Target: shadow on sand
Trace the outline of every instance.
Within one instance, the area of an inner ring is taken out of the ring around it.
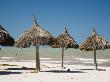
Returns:
[[[8,68],[4,70],[35,70],[35,68],[31,68],[23,67],[21,68]]]
[[[48,71],[40,71],[42,72],[46,72],[59,73],[85,73],[87,72],[79,71],[68,71],[56,70],[52,70]]]
[[[106,71],[106,69],[97,69],[97,71]],[[94,69],[78,69],[81,70],[96,70]]]
[[[23,72],[17,72],[5,71],[0,71],[0,75],[5,75],[16,74],[21,74]]]
[[[93,69],[78,69],[81,70],[95,70]]]

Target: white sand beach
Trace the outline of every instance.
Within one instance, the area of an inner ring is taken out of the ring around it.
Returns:
[[[100,71],[94,70],[94,66],[85,65],[77,64],[69,64],[69,61],[66,65],[64,61],[64,68],[61,68],[61,66],[60,61],[53,61],[45,62],[47,61],[41,61],[41,72],[38,72],[38,73],[34,70],[35,66],[35,61],[33,60],[27,60],[23,61],[25,60],[19,61],[12,61],[0,60],[0,82],[110,82],[110,67],[104,66],[105,67],[99,66],[98,67],[98,68],[103,70]],[[99,62],[108,61],[107,60],[101,60],[101,59],[97,61]],[[87,60],[81,59],[82,60],[87,62]],[[90,61],[92,61],[91,58]],[[67,70],[70,69],[70,71]],[[45,60],[45,58],[43,59]]]

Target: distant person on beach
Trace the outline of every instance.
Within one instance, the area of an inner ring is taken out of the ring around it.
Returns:
[[[15,56],[18,56],[17,52]]]

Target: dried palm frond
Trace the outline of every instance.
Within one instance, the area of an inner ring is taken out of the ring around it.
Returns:
[[[9,36],[11,35],[0,25],[0,45],[5,46],[13,46],[15,41],[14,40],[12,37],[13,36]]]

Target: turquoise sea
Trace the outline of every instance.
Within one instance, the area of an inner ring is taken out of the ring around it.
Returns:
[[[2,49],[1,47],[0,54],[0,58],[3,57],[13,57],[17,59],[18,59],[34,60],[35,58],[35,47],[29,48],[22,48],[8,47],[3,47]],[[64,54],[65,61],[66,60],[71,60],[75,58],[89,58],[89,59],[93,58],[93,52],[91,51],[87,51],[87,52],[79,50],[80,49],[67,48],[69,49],[65,49]],[[61,57],[61,48],[56,48],[44,47],[40,47],[40,58],[50,58],[54,60],[59,60]],[[100,59],[110,59],[110,49],[105,49],[107,50],[98,50],[97,53],[97,58]]]
[[[2,47],[0,51],[0,62],[7,61],[13,61],[11,62],[18,61],[25,61],[23,60],[28,61],[26,60],[31,61],[35,61],[35,47],[28,48],[24,48],[20,49],[22,48],[8,47]],[[76,49],[70,48],[72,49],[68,48],[70,49],[65,49],[64,54],[64,64],[74,64],[89,65],[94,65],[93,62],[93,52],[91,51],[87,51],[87,52],[79,50],[80,49]],[[46,61],[44,62],[56,61],[56,63],[61,63],[61,48],[56,48],[44,47],[40,47],[40,61],[42,62]],[[98,65],[103,66],[109,66],[110,68],[110,49],[105,49],[107,50],[98,50],[97,53],[97,59]]]

